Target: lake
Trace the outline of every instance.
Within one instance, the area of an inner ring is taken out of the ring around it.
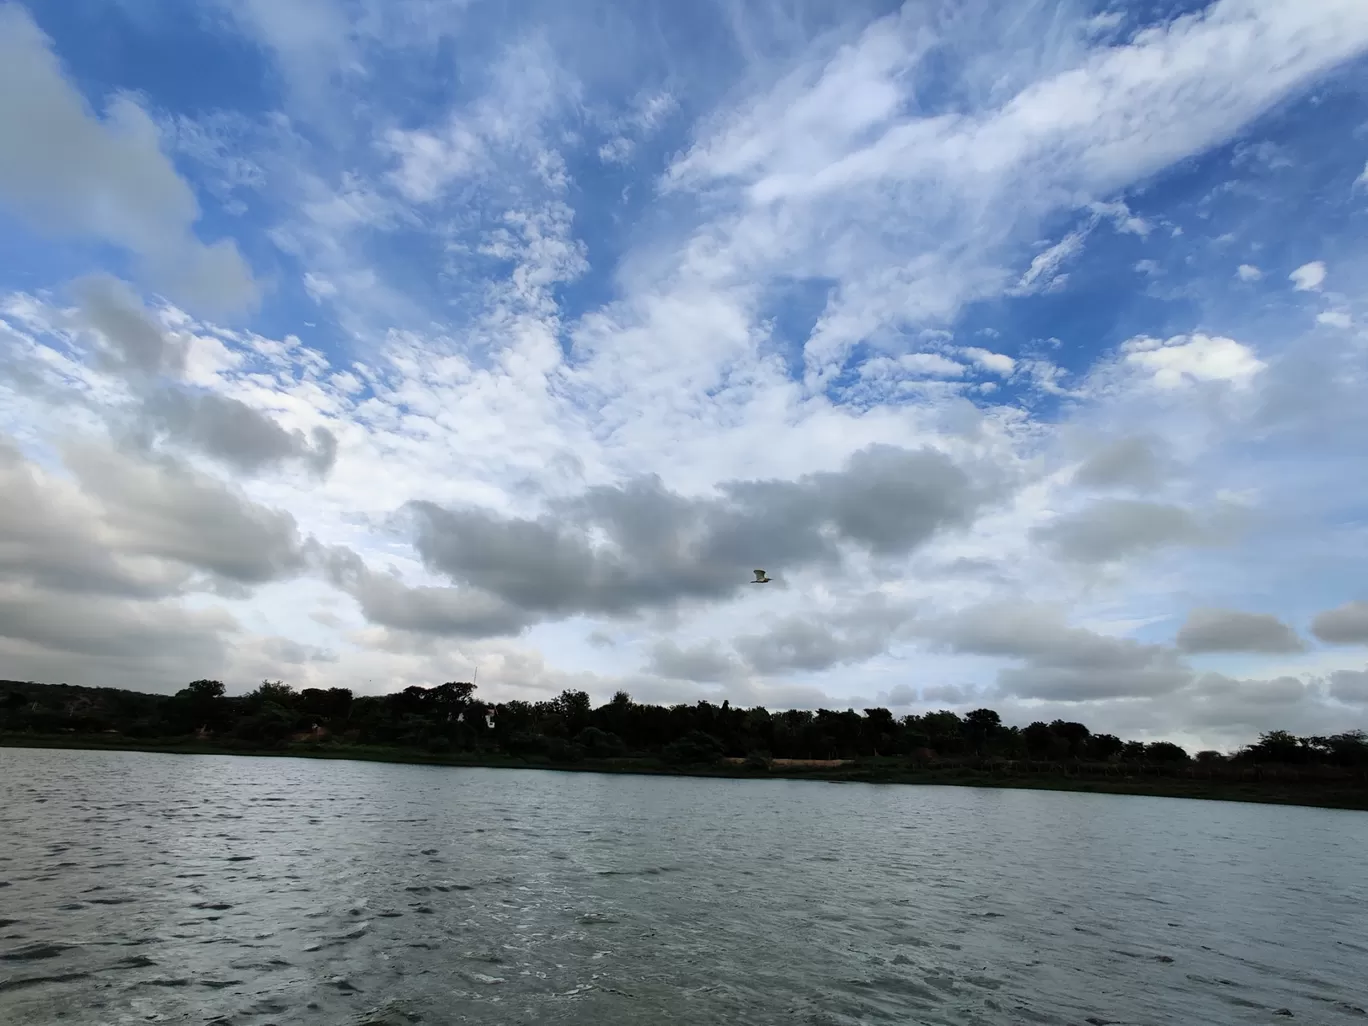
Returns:
[[[987,1024],[1368,1022],[1368,814],[1308,808],[1060,792],[560,773],[333,761],[0,748],[0,1022],[11,1024],[172,1022],[230,1024],[697,1024]]]

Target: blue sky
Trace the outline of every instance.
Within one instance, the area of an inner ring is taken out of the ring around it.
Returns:
[[[568,686],[657,700],[916,710],[991,705],[1015,722],[1062,716],[1127,734],[1227,747],[1273,726],[1312,732],[1368,723],[1368,523],[1364,226],[1368,223],[1368,12],[1358,2],[1076,3],[522,3],[439,0],[35,0],[0,5],[0,346],[0,415],[7,489],[25,499],[0,520],[0,656],[6,675],[171,690],[204,675],[244,688],[263,677],[376,692],[470,675],[493,697],[547,697]],[[746,586],[753,565],[769,568],[775,586]]]

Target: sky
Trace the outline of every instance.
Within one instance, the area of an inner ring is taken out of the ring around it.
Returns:
[[[1314,735],[1368,726],[1368,7],[1359,0],[1219,0],[1213,3],[816,0],[523,0],[0,0],[0,677],[167,692],[208,676],[241,693],[263,679],[374,694],[474,677],[487,700],[550,698],[567,688],[652,702],[721,702],[782,708],[996,709],[1012,724],[1060,717],[1132,738],[1229,749],[1273,728]]]

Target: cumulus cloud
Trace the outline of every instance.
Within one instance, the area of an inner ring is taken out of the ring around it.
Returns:
[[[1241,264],[1237,269],[1236,275],[1241,281],[1250,282],[1261,280],[1263,277],[1263,272],[1257,266],[1249,264]]]
[[[598,486],[574,498],[553,501],[548,512],[537,518],[504,518],[477,508],[446,508],[430,502],[413,502],[417,549],[428,568],[500,598],[515,607],[549,617],[588,613],[622,616],[691,600],[721,600],[743,592],[751,565],[778,571],[839,562],[844,548],[853,547],[881,557],[905,554],[944,530],[968,525],[994,493],[940,452],[879,446],[857,452],[841,471],[809,473],[793,481],[735,481],[720,485],[718,497],[690,498],[668,491],[657,477],[642,477],[619,486]]]
[[[73,479],[65,481],[36,468],[11,442],[0,446],[0,469],[11,493],[25,499],[0,521],[9,575],[35,585],[67,591],[141,595],[171,594],[187,586],[195,572],[246,585],[259,584],[291,575],[303,569],[302,544],[292,515],[260,506],[216,480],[170,458],[143,461],[98,444],[72,442],[65,447],[64,462]]]
[[[683,647],[668,639],[661,639],[653,644],[647,671],[662,677],[704,682],[722,682],[734,679],[741,673],[742,669],[735,657],[715,645],[707,643]]]
[[[1156,386],[1169,389],[1193,382],[1228,382],[1238,385],[1246,385],[1268,365],[1257,358],[1249,347],[1229,338],[1196,334],[1189,336],[1177,336],[1162,340],[1141,336],[1123,343],[1122,350],[1125,363],[1149,375]]]
[[[96,339],[95,364],[123,377],[140,400],[132,411],[130,433],[146,443],[161,441],[220,459],[236,470],[251,473],[285,462],[298,461],[318,474],[326,474],[335,463],[338,443],[332,432],[319,424],[307,436],[301,429],[287,430],[272,417],[236,398],[184,385],[191,339],[187,331],[171,329],[142,303],[125,283],[106,275],[95,275],[73,282],[72,291],[79,301],[74,323]],[[111,408],[103,411],[115,418],[121,411]]]
[[[957,653],[997,657],[1018,661],[1021,665],[1004,668],[997,674],[1000,695],[1020,699],[1040,699],[1073,702],[1110,698],[1145,698],[1168,694],[1189,682],[1192,675],[1172,650],[1069,626],[1060,610],[1031,603],[993,602],[969,608],[951,616],[920,626],[920,630],[935,646]]]
[[[1306,647],[1295,630],[1273,615],[1243,612],[1234,610],[1204,608],[1193,610],[1178,633],[1175,643],[1180,650],[1191,653],[1227,652],[1284,653],[1301,651]]]
[[[1343,703],[1368,707],[1368,669],[1360,671],[1350,670],[1333,671],[1329,676],[1329,692],[1332,698]]]
[[[1289,275],[1289,279],[1293,282],[1295,291],[1319,291],[1327,276],[1327,269],[1324,261],[1313,261],[1300,266]]]
[[[1368,601],[1355,600],[1333,609],[1324,611],[1315,616],[1311,625],[1311,632],[1321,641],[1332,644],[1368,644]]]
[[[1128,436],[1111,442],[1097,449],[1083,461],[1073,475],[1073,483],[1084,487],[1102,489],[1125,487],[1140,489],[1154,489],[1165,476],[1165,461],[1157,451],[1159,444],[1155,438],[1142,436]]]
[[[10,675],[22,678],[157,690],[173,689],[196,677],[225,672],[237,660],[264,651],[233,614],[212,602],[214,595],[238,596],[266,583],[287,580],[306,570],[303,544],[292,515],[258,505],[227,485],[169,458],[145,460],[98,443],[70,441],[63,448],[61,469],[39,466],[8,439],[0,439],[0,487],[13,500],[0,507],[0,652]],[[191,606],[179,601],[194,593],[204,600]]]
[[[892,640],[904,632],[910,612],[879,600],[855,603],[848,609],[823,615],[783,617],[760,632],[742,634],[733,639],[733,645],[754,672],[764,675],[824,671],[834,666],[862,663],[886,651]]]
[[[192,228],[201,215],[193,191],[161,150],[157,126],[133,98],[121,94],[110,101],[104,120],[91,114],[82,96],[64,73],[46,38],[21,5],[0,4],[0,137],[11,141],[0,149],[0,198],[42,229],[91,236],[137,254],[149,281],[188,305],[209,314],[232,312],[255,303],[257,290],[250,271],[233,242],[224,239],[207,245],[196,237]]]
[[[337,457],[337,439],[326,427],[314,427],[311,438],[299,430],[287,430],[274,420],[239,400],[211,392],[192,393],[181,390],[162,390],[147,396],[140,410],[142,426],[177,445],[192,447],[205,454],[222,460],[237,470],[249,473],[287,461],[300,461],[318,474],[327,474]]]
[[[1190,510],[1178,505],[1135,499],[1111,499],[1098,501],[1074,513],[1063,515],[1033,531],[1034,537],[1050,547],[1064,559],[1086,563],[1105,563],[1168,546],[1209,544],[1219,539],[1219,533]]]

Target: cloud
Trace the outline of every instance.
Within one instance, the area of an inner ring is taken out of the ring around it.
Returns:
[[[131,437],[150,447],[157,440],[218,459],[240,472],[253,473],[290,461],[300,462],[316,474],[327,475],[336,461],[338,442],[331,430],[319,424],[309,432],[282,427],[276,420],[239,399],[203,388],[191,389],[184,386],[194,336],[184,330],[171,330],[159,316],[147,310],[126,284],[105,274],[74,281],[71,290],[79,300],[73,322],[95,338],[94,365],[124,378],[138,400],[130,411],[107,405],[102,411],[113,425],[128,428]],[[163,316],[184,316],[176,312],[163,312]]]
[[[938,648],[964,654],[997,657],[1019,661],[1022,665],[1003,668],[998,675],[998,693],[1005,697],[1075,702],[1111,698],[1150,698],[1176,691],[1191,680],[1191,672],[1171,650],[1068,625],[1059,610],[1033,603],[989,602],[921,626],[919,630]]]
[[[268,509],[247,500],[218,481],[166,456],[144,462],[95,445],[71,444],[64,458],[86,495],[99,504],[104,525],[114,546],[150,557],[181,563],[244,584],[260,584],[296,573],[303,567],[301,543],[293,516],[287,512]]]
[[[1271,614],[1258,614],[1232,610],[1203,608],[1193,610],[1177,635],[1176,646],[1182,651],[1193,653],[1228,652],[1277,653],[1299,652],[1305,649],[1305,645],[1293,629]]]
[[[1022,296],[1041,291],[1051,291],[1061,288],[1067,281],[1067,275],[1061,272],[1061,267],[1083,249],[1084,233],[1074,231],[1034,257],[1028,269],[1008,292],[1012,295]]]
[[[311,561],[338,588],[354,597],[368,623],[420,636],[471,638],[519,635],[534,618],[497,596],[478,588],[406,585],[398,576],[373,572],[361,557],[344,546],[319,547],[307,551]]]
[[[1125,363],[1147,374],[1157,387],[1168,389],[1177,388],[1192,382],[1227,382],[1243,387],[1268,366],[1249,347],[1229,338],[1194,334],[1176,336],[1163,340],[1142,336],[1128,340],[1121,348]]]
[[[1368,669],[1361,671],[1346,670],[1334,671],[1329,676],[1329,695],[1336,700],[1348,704],[1368,706]]]
[[[1300,266],[1289,275],[1289,279],[1293,282],[1295,291],[1319,291],[1327,275],[1326,264],[1322,261],[1313,261]]]
[[[865,601],[848,609],[822,616],[786,616],[760,632],[742,634],[733,639],[733,646],[754,672],[764,675],[775,675],[793,672],[820,672],[835,666],[862,663],[885,652],[906,623],[910,612],[879,601]]]
[[[647,671],[665,678],[680,679],[701,682],[722,682],[735,679],[742,670],[735,657],[721,650],[716,645],[702,644],[684,648],[666,638],[653,643]]]
[[[876,446],[855,453],[842,471],[809,473],[794,481],[734,481],[719,485],[717,498],[688,498],[666,490],[658,477],[641,477],[620,486],[598,486],[577,497],[551,502],[548,512],[537,518],[506,519],[476,508],[446,508],[430,502],[413,502],[417,549],[428,568],[546,618],[582,613],[622,616],[691,600],[719,600],[743,593],[751,566],[760,565],[777,572],[840,561],[843,547],[850,546],[880,557],[905,554],[944,530],[968,524],[993,492],[940,452]]]
[[[978,347],[965,347],[959,352],[985,371],[1004,377],[1012,375],[1016,368],[1016,361],[1010,356]]]
[[[1253,282],[1263,279],[1263,273],[1257,266],[1249,264],[1240,264],[1235,275],[1242,281],[1247,282]]]
[[[0,149],[0,198],[42,229],[92,237],[135,252],[149,281],[184,303],[208,314],[235,312],[254,304],[258,293],[250,271],[233,242],[226,239],[207,245],[197,240],[192,227],[201,214],[192,190],[161,150],[157,126],[131,97],[118,94],[110,102],[103,122],[88,111],[84,99],[65,76],[47,40],[24,9],[15,3],[0,4],[0,137],[10,141]]]
[[[1097,501],[1077,512],[1060,516],[1050,523],[1034,529],[1033,537],[1048,545],[1064,559],[1086,563],[1104,563],[1136,555],[1147,551],[1170,546],[1211,544],[1220,536],[1188,509],[1180,506],[1143,500],[1111,499]]]
[[[270,418],[239,400],[211,392],[189,393],[178,390],[163,390],[148,396],[140,410],[142,425],[177,444],[194,448],[207,455],[220,459],[237,470],[248,473],[287,461],[300,461],[317,474],[326,474],[334,465],[337,454],[337,439],[326,427],[314,427],[311,440],[300,430],[288,431]]]
[[[1353,326],[1353,320],[1351,315],[1343,311],[1324,311],[1317,314],[1316,320],[1318,324],[1346,330]]]
[[[195,571],[238,584],[253,585],[288,577],[303,568],[301,542],[292,515],[259,506],[215,480],[167,457],[146,462],[97,444],[71,442],[65,448],[63,460],[75,479],[68,483],[52,477],[28,462],[11,442],[0,447],[1,467],[9,494],[24,498],[23,504],[1,519],[9,574],[35,585],[68,591],[147,596],[175,593],[188,585]]]
[[[165,330],[144,307],[140,300],[126,284],[102,273],[73,282],[72,290],[80,303],[78,319],[86,327],[94,331],[104,345],[101,355],[106,365],[131,377],[154,378],[163,375],[177,378],[185,371],[186,343]]]
[[[1332,644],[1368,644],[1368,601],[1356,600],[1330,610],[1323,611],[1315,616],[1311,625],[1311,633],[1321,641]]]
[[[1083,461],[1073,475],[1073,483],[1083,487],[1101,489],[1125,487],[1139,489],[1152,489],[1158,486],[1165,475],[1166,463],[1157,451],[1158,441],[1152,437],[1129,436],[1111,442],[1097,449]]]
[[[889,689],[887,700],[890,706],[894,708],[905,708],[918,702],[919,698],[917,689],[905,684],[898,684]]]

